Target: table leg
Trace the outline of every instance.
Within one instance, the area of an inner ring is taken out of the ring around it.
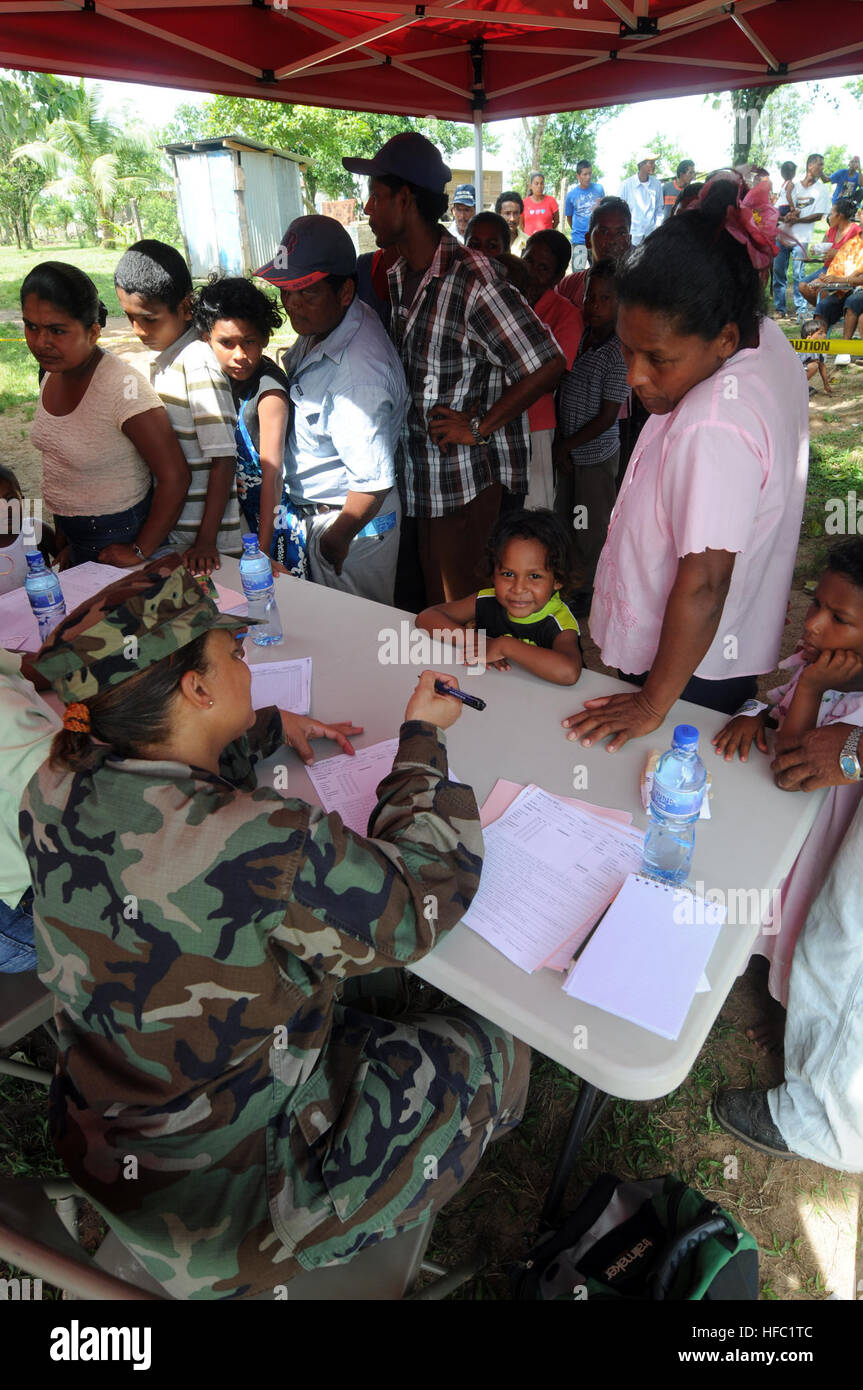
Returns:
[[[611,1097],[592,1085],[583,1081],[574,1109],[568,1133],[565,1139],[547,1192],[540,1219],[540,1231],[548,1230],[555,1224],[560,1204],[573,1167],[585,1140]],[[595,1112],[591,1114],[596,1098],[598,1102]]]

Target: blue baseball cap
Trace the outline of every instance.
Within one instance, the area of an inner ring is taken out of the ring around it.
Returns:
[[[277,287],[292,290],[301,290],[331,275],[347,276],[355,273],[357,261],[356,252],[352,239],[341,223],[330,217],[319,215],[310,215],[297,218],[289,225],[272,260],[255,272],[256,277],[264,279]]]
[[[406,182],[433,192],[442,193],[451,177],[451,170],[444,162],[437,148],[424,136],[416,132],[406,132],[393,137],[381,147],[372,159],[343,158],[342,162],[345,169],[352,173],[376,177],[388,175],[398,177]]]
[[[472,207],[476,207],[476,197],[475,186],[467,183],[457,185],[452,197],[452,202],[460,204],[464,206]]]

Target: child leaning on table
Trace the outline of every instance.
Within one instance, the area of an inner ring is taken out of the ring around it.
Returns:
[[[503,671],[517,665],[550,682],[567,686],[576,683],[583,667],[578,622],[561,595],[572,583],[574,557],[571,533],[557,515],[546,509],[526,510],[505,513],[493,529],[486,548],[486,565],[493,584],[466,598],[423,610],[416,618],[416,626],[436,635],[442,631],[459,631],[473,626],[486,636],[485,663]]]
[[[811,729],[836,722],[863,727],[863,538],[838,543],[831,551],[805,619],[803,633],[796,652],[780,665],[793,673],[789,683],[768,692],[779,727],[776,747],[780,751]],[[784,1005],[794,946],[810,906],[822,884],[859,803],[863,781],[831,788],[781,889],[779,932],[761,936],[755,950],[771,959],[769,990]],[[760,751],[766,752],[765,724],[768,711],[763,709],[754,714],[737,713],[713,740],[717,752],[729,760],[738,752],[745,762],[753,742]]]
[[[270,556],[274,570],[308,579],[303,519],[291,508],[284,484],[285,443],[290,419],[290,384],[283,370],[265,353],[272,332],[282,324],[282,315],[272,300],[246,278],[214,275],[198,294],[194,305],[194,323],[230,382],[238,415],[236,432],[238,497],[247,528],[257,534],[261,550]]]

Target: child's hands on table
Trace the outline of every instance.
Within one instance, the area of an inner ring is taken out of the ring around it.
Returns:
[[[747,761],[753,742],[762,753],[768,753],[765,724],[765,712],[762,711],[755,715],[735,715],[718,734],[711,740],[718,754],[724,757],[726,761],[732,760],[738,752],[742,762]]]

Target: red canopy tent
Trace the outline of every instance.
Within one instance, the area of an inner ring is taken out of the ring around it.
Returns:
[[[351,0],[0,0],[0,63],[19,68],[139,82],[314,105],[437,116],[458,121],[483,121],[743,86],[854,73],[863,70],[863,3],[859,0],[831,0],[830,5],[813,5],[810,0],[698,0],[690,5],[669,0],[434,0],[428,4]]]

